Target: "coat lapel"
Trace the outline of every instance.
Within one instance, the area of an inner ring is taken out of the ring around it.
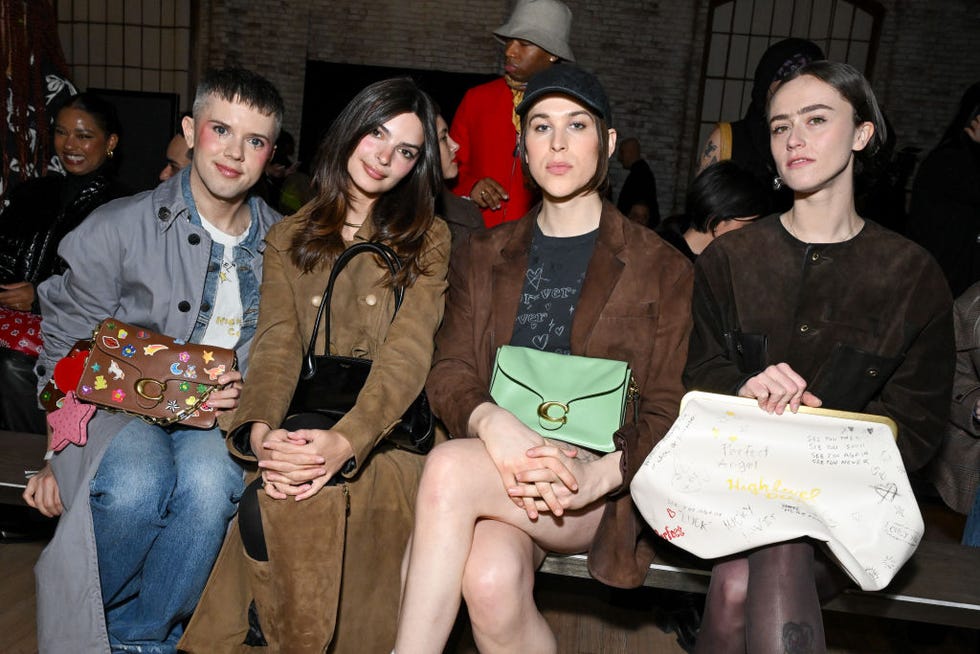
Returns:
[[[625,245],[622,226],[613,214],[615,210],[611,204],[604,201],[600,221],[599,232],[573,318],[571,334],[571,349],[573,354],[587,355],[586,347],[589,338],[623,271],[625,263],[618,257]]]
[[[494,319],[491,348],[491,356],[495,355],[496,349],[501,345],[510,343],[517,314],[520,296],[523,289],[534,222],[537,216],[537,211],[533,211],[522,219],[508,241],[503,244],[492,270],[491,306],[500,308],[494,312]]]

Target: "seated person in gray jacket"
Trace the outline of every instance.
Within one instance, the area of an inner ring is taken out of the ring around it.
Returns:
[[[234,349],[243,372],[256,324],[264,235],[281,216],[249,193],[273,153],[285,106],[271,82],[242,68],[208,72],[198,88],[191,117],[183,118],[184,135],[193,153],[192,164],[153,190],[104,205],[61,242],[59,252],[69,269],[38,286],[45,348],[36,367],[42,386],[77,339],[91,337],[93,328],[107,316],[182,340]],[[136,417],[99,409],[89,423],[85,446],[69,444],[29,483],[23,499],[46,515],[62,515],[56,533],[36,565],[39,650],[43,652],[175,652],[184,622],[195,608],[243,488],[243,472],[228,453],[220,430],[154,426]],[[227,388],[212,394],[207,403],[219,413],[236,408],[242,385],[242,373],[231,370],[216,379]]]

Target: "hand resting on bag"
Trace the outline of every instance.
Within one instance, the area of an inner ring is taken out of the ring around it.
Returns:
[[[35,290],[33,284],[26,281],[7,284],[0,284],[0,306],[12,309],[27,311],[31,310],[35,297]]]
[[[221,374],[216,380],[218,384],[225,387],[214,391],[208,396],[207,404],[213,408],[217,414],[233,410],[237,408],[241,394],[242,384],[242,374],[237,369]]]
[[[788,405],[791,411],[795,413],[801,405],[813,407],[821,407],[821,400],[806,390],[807,382],[786,363],[782,362],[768,367],[745,382],[737,392],[738,396],[756,399],[760,408],[769,413],[782,414]]]
[[[501,477],[504,490],[518,486],[516,473],[545,468],[567,488],[577,490],[578,482],[563,460],[546,456],[535,458],[527,456],[530,450],[545,445],[545,439],[522,423],[511,413],[495,404],[487,402],[476,407],[469,418],[469,428],[470,434],[481,439]],[[563,508],[549,488],[542,487],[540,496],[549,504],[549,509],[557,515],[561,515]],[[520,497],[511,497],[515,504],[526,511],[530,520],[537,520],[538,510],[533,501],[526,502]]]

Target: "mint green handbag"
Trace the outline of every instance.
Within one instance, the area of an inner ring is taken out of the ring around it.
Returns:
[[[613,435],[624,423],[627,401],[632,401],[635,413],[637,389],[627,362],[598,358],[550,353],[523,347],[505,345],[498,348],[489,392],[496,403],[511,412],[525,425],[543,436],[602,452],[613,452]]]

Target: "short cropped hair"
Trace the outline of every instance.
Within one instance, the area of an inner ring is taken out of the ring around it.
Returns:
[[[231,67],[227,68],[208,70],[198,85],[193,106],[193,116],[198,117],[211,96],[231,102],[241,103],[264,114],[273,116],[275,120],[275,137],[277,137],[281,127],[285,109],[283,100],[277,88],[265,77],[244,68]]]

